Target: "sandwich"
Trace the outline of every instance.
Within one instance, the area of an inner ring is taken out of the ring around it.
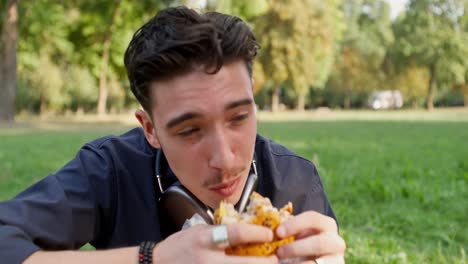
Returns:
[[[234,205],[224,201],[221,201],[219,207],[215,210],[214,219],[214,223],[220,225],[220,224],[224,225],[238,223],[245,223],[259,225],[269,228],[274,232],[274,237],[273,241],[264,243],[250,243],[243,245],[238,245],[225,249],[226,254],[230,255],[247,256],[268,256],[276,253],[276,250],[281,246],[294,241],[294,237],[292,236],[281,239],[276,236],[275,231],[278,226],[292,216],[293,209],[291,201],[279,210],[273,206],[268,198],[264,197],[254,191],[250,196],[250,200],[245,212],[239,213],[234,207]]]

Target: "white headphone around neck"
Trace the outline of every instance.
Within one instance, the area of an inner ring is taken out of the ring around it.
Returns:
[[[162,236],[165,238],[176,232],[180,231],[186,220],[191,218],[194,214],[198,214],[204,219],[207,224],[213,224],[214,218],[212,209],[210,208],[202,202],[178,181],[177,181],[165,190],[163,187],[161,176],[161,170],[163,154],[161,149],[158,149],[156,154],[155,165],[155,169],[156,179],[161,195],[158,201],[158,211]],[[256,186],[258,178],[255,157],[255,153],[254,155],[249,174],[240,199],[235,207],[240,212],[244,211],[249,199],[250,195]]]

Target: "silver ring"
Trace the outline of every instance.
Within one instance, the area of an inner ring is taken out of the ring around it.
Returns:
[[[213,244],[217,247],[221,249],[225,249],[225,248],[229,247],[229,243],[227,227],[224,225],[220,225],[215,227],[212,229],[212,238]]]

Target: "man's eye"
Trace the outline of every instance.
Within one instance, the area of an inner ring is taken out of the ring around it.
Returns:
[[[182,131],[178,133],[179,136],[184,137],[188,137],[195,133],[199,131],[199,129],[197,128],[189,128],[191,129],[187,129]]]
[[[231,122],[238,123],[239,123],[244,120],[248,117],[248,114],[242,114],[238,115],[232,118],[231,121]]]
[[[242,114],[238,115],[231,119],[231,121],[238,122],[244,120],[248,117],[248,114]]]

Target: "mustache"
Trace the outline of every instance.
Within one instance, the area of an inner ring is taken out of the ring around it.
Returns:
[[[219,184],[223,182],[228,181],[237,177],[243,172],[246,170],[246,167],[238,167],[240,168],[236,168],[226,171],[221,171],[211,178],[202,183],[203,188],[204,187],[208,187]]]

